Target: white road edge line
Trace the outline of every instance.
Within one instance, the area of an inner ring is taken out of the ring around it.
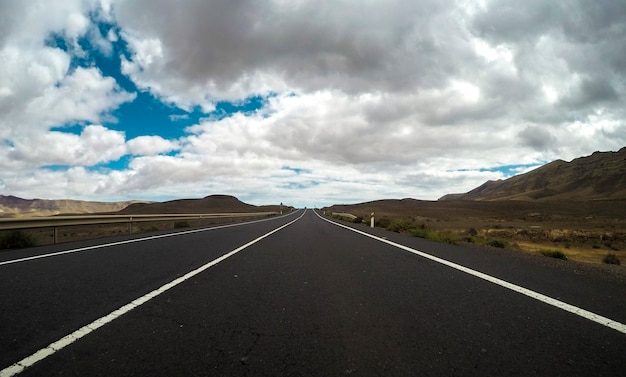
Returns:
[[[294,223],[303,217],[306,212],[306,209],[298,218],[271,231],[247,243],[176,279],[147,294],[138,298],[103,317],[102,317],[41,349],[29,356],[0,371],[0,377],[9,377],[14,376],[22,372],[27,368],[53,354],[106,324],[118,318],[150,300],[155,297],[208,269],[252,245]]]
[[[67,254],[80,252],[103,248],[151,240],[189,234],[214,230],[262,222],[276,219],[276,217],[264,219],[232,224],[210,227],[165,234],[139,238],[116,242],[109,243],[90,246],[81,248],[62,251],[38,255],[0,262],[0,266],[22,262]],[[284,216],[289,216],[289,214]]]
[[[314,211],[318,217],[332,224],[352,231],[417,255],[422,257],[447,266],[503,287],[550,305],[574,314],[620,332],[626,334],[626,325],[617,321],[608,318],[564,302],[509,282],[446,260],[426,253],[373,235],[324,218]]]

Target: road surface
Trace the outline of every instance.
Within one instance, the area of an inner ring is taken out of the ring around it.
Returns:
[[[528,258],[517,258],[509,254],[440,244],[362,226],[340,226],[323,219],[310,209],[286,216],[244,224],[133,239],[123,238],[0,252],[0,376],[342,376],[617,376],[626,372],[626,287],[605,280],[543,265]]]

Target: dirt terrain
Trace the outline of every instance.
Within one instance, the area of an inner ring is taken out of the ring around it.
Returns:
[[[449,243],[468,243],[522,251],[532,255],[542,255],[565,260],[572,260],[595,264],[626,264],[626,146],[615,152],[596,152],[589,156],[580,157],[569,162],[556,160],[531,171],[502,180],[488,182],[466,193],[445,195],[437,201],[423,201],[411,199],[393,200],[382,200],[352,205],[335,205],[326,209],[328,213],[343,213],[351,221],[369,223],[371,213],[375,213],[376,225],[395,231]]]
[[[423,201],[411,199],[402,200],[383,200],[351,205],[336,205],[323,209],[330,213],[348,213],[369,224],[370,214],[374,213],[377,225],[396,231],[422,234],[424,230],[448,234],[450,241],[457,243],[463,242],[484,244],[541,255],[545,252],[561,251],[568,259],[591,263],[602,264],[606,254],[614,254],[626,265],[626,200],[568,201],[478,201],[463,200]]]

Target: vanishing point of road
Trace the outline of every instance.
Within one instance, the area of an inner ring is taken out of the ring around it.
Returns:
[[[301,210],[285,216],[242,224],[149,235],[50,246],[0,252],[0,377],[9,376],[533,376],[618,376],[626,372],[626,288],[609,280],[549,266],[511,254],[439,244],[378,229],[329,222],[313,210]]]

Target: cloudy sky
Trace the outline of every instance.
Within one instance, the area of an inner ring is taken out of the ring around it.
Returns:
[[[316,206],[390,198],[436,199],[447,193],[465,192],[489,180],[509,177],[555,159],[569,160],[598,151],[618,150],[626,145],[626,3],[621,0],[519,1],[357,0],[183,0],[0,0],[0,194],[32,198],[66,198],[107,201],[132,199],[159,200],[202,197],[212,194],[232,194],[252,204],[283,203],[299,206]]]

